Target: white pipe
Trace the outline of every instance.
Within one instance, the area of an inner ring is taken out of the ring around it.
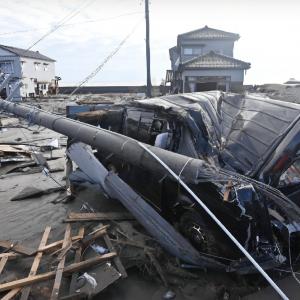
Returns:
[[[186,189],[208,214],[217,224],[234,243],[243,253],[250,261],[254,266],[262,275],[269,283],[280,296],[283,300],[290,300],[283,292],[270,277],[255,260],[250,254],[239,242],[213,213],[198,197],[181,179],[178,175],[173,172],[161,159],[150,150],[146,146],[139,142],[137,142],[141,148],[142,147],[145,150],[161,164],[172,176],[176,178],[181,185]]]

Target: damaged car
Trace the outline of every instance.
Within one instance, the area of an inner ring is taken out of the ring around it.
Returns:
[[[299,161],[300,147],[299,117],[300,106],[293,104],[269,99],[260,95],[242,95],[212,91],[213,92],[185,94],[111,104],[87,105],[71,105],[67,107],[67,116],[86,123],[128,136],[138,141],[190,157],[184,168],[188,168],[194,159],[203,160],[208,167],[200,170],[196,181],[189,186],[261,265],[266,269],[273,269],[279,266],[297,265],[300,251],[300,211],[299,207],[300,179],[300,165]],[[131,164],[106,151],[98,151],[97,158],[109,169],[114,171],[128,184],[154,207],[163,217],[177,228],[195,247],[199,252],[224,264],[227,270],[249,273],[254,271],[253,267],[203,210],[177,182],[149,168],[145,168]]]

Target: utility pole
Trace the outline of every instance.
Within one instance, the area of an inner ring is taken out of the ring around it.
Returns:
[[[152,91],[151,77],[150,62],[150,43],[149,38],[150,34],[149,25],[149,0],[145,0],[145,11],[146,29],[146,54],[147,72],[147,84],[146,95],[147,97],[151,97]]]

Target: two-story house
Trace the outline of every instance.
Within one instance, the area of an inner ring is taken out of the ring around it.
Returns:
[[[193,31],[178,35],[177,41],[177,45],[169,50],[172,70],[167,71],[166,81],[171,83],[171,93],[182,92],[191,92],[213,90],[219,89],[224,91],[235,90],[240,90],[243,85],[244,75],[245,71],[251,67],[249,63],[233,58],[234,43],[241,37],[237,34],[211,28],[206,26]]]
[[[14,98],[18,98],[33,97],[48,94],[49,86],[55,84],[55,60],[43,55],[37,51],[29,51],[27,50],[9,46],[0,45],[0,73],[12,74],[13,80],[21,80],[22,84],[21,88],[15,93]],[[14,82],[10,81],[4,89],[4,91],[0,91],[3,94],[9,94],[10,85]]]

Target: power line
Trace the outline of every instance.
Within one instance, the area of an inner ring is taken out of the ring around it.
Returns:
[[[97,68],[84,79],[79,83],[77,87],[73,90],[69,96],[70,97],[76,93],[82,86],[95,76],[97,75],[97,74],[104,66],[109,60],[113,58],[113,57],[122,47],[125,43],[135,31],[142,20],[140,20],[133,28],[131,31],[119,44],[104,60]]]
[[[64,24],[73,18],[77,15],[84,9],[88,6],[93,2],[96,0],[91,0],[84,3],[84,4],[77,8],[72,11],[63,18],[49,31],[40,38],[29,47],[25,50],[28,51],[45,38],[58,29]]]
[[[118,15],[105,18],[90,20],[79,22],[63,24],[59,27],[66,27],[71,26],[98,22],[111,20],[120,18],[126,16],[134,15],[138,14],[142,14],[144,12],[135,11],[137,12],[134,12]],[[0,36],[10,35],[14,34],[32,32],[36,32],[41,30],[42,29],[47,29],[50,27],[44,27],[42,28],[35,28],[23,30],[12,31],[8,32],[0,33]]]

